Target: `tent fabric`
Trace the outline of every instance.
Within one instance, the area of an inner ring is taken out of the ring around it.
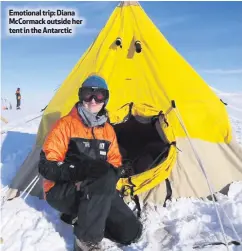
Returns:
[[[12,181],[10,185],[10,189],[7,191],[6,195],[6,199],[10,200],[14,198],[18,195],[20,191],[24,191],[25,189],[32,181],[37,175],[40,179],[39,180],[31,192],[31,195],[39,197],[41,199],[45,198],[44,197],[42,183],[43,179],[38,173],[38,163],[40,155],[41,147],[34,146],[33,150],[31,152],[21,166],[18,171],[17,174]],[[27,193],[29,190],[28,188]]]
[[[35,148],[23,164],[12,183],[9,197],[14,197],[17,190],[22,190],[37,173],[38,154],[46,136],[54,122],[59,118],[68,114],[78,99],[78,90],[83,82],[88,76],[96,74],[102,77],[107,81],[110,92],[110,98],[107,108],[110,115],[110,122],[114,124],[121,123],[130,112],[134,117],[151,118],[163,112],[155,126],[160,133],[161,139],[165,137],[169,143],[176,141],[176,145],[171,145],[168,156],[164,162],[146,172],[132,176],[132,181],[135,185],[134,193],[139,195],[144,201],[153,201],[159,203],[163,203],[166,193],[164,181],[167,177],[171,181],[173,197],[187,196],[202,197],[209,195],[208,186],[191,146],[195,148],[204,165],[210,181],[214,187],[214,191],[218,191],[235,180],[242,180],[242,156],[240,147],[235,141],[232,134],[232,130],[227,111],[225,106],[214,92],[191,66],[170,44],[154,24],[137,2],[121,2],[114,10],[107,22],[95,40],[82,56],[56,93],[45,110],[39,128]],[[128,179],[120,179],[117,185],[118,190],[129,183]],[[41,181],[32,193],[41,197]],[[141,45],[141,53],[136,52],[135,44],[138,40]],[[121,38],[121,46],[116,45],[116,38]],[[191,145],[188,140],[189,135]]]
[[[212,144],[204,141],[194,140],[194,143],[201,154],[202,160],[204,163],[207,175],[209,180],[212,185],[212,189],[216,192],[227,193],[229,184],[234,181],[241,180],[241,174],[242,152],[241,147],[238,147],[237,143],[233,140],[230,144]],[[210,193],[206,180],[200,168],[198,167],[197,162],[190,148],[186,139],[179,140],[178,148],[186,154],[179,154],[176,164],[173,168],[169,179],[171,183],[172,191],[172,198],[187,197],[207,197]],[[164,181],[150,190],[141,194],[139,197],[145,203],[146,201],[163,204],[166,196],[166,187]]]

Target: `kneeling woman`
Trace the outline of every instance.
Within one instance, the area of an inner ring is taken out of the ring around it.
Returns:
[[[44,142],[43,148],[40,156],[39,167],[39,172],[44,178],[44,190],[47,202],[54,208],[63,213],[77,217],[77,221],[74,226],[75,244],[75,250],[101,250],[101,240],[105,237],[122,244],[127,245],[136,241],[140,237],[142,230],[142,225],[135,216],[130,208],[126,205],[116,189],[116,184],[119,178],[122,162],[121,156],[118,145],[116,135],[113,128],[107,121],[108,117],[105,108],[109,98],[109,92],[105,80],[98,76],[91,76],[85,80],[82,86],[79,90],[79,101],[73,108],[69,114],[58,120]]]

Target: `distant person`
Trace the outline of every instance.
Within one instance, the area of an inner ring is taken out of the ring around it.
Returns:
[[[19,89],[18,87],[15,94],[16,96],[16,100],[17,102],[16,109],[20,109],[21,101],[20,87]]]

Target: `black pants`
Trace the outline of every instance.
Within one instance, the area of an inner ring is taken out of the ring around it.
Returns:
[[[80,192],[77,192],[75,185],[71,183],[57,184],[48,192],[46,198],[48,203],[54,208],[61,212],[68,214],[76,214],[78,217],[77,225],[74,226],[74,233],[79,240],[86,241],[97,242],[101,241],[103,237],[105,237],[122,244],[129,244],[141,235],[142,228],[141,224],[132,211],[125,203],[116,190],[117,177],[114,171],[111,168],[108,173],[95,181],[84,181],[84,184]]]
[[[17,98],[17,103],[16,107],[19,108],[21,103],[22,102],[18,99]]]

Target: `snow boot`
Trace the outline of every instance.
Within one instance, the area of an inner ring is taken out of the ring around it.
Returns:
[[[87,242],[82,241],[75,237],[74,246],[74,251],[104,251],[101,247],[101,243],[97,243]]]

